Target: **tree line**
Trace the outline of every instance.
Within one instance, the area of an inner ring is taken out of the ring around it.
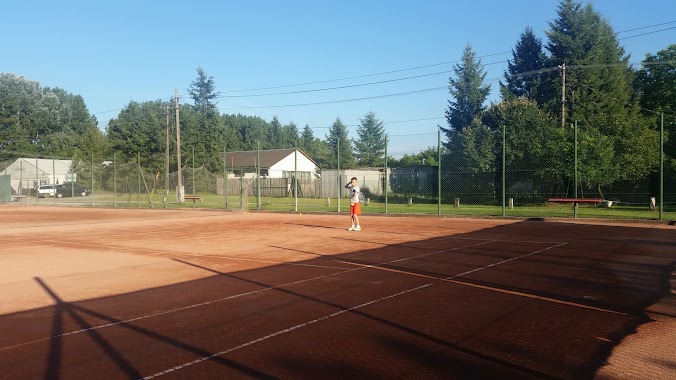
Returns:
[[[506,153],[509,167],[541,168],[540,176],[572,177],[571,154],[561,155],[572,150],[572,124],[578,123],[580,132],[578,150],[584,161],[579,169],[588,186],[603,186],[619,180],[637,181],[653,174],[658,164],[657,113],[664,113],[667,130],[673,126],[676,109],[676,44],[646,56],[641,69],[633,68],[611,25],[591,5],[572,0],[562,0],[543,42],[528,26],[516,42],[500,85],[501,101],[486,105],[491,90],[481,61],[468,43],[448,82],[450,99],[445,113],[447,125],[439,126],[444,135],[442,166],[462,172],[499,171],[502,145],[502,127],[506,129]],[[58,88],[42,88],[37,82],[8,73],[0,73],[0,161],[22,156],[109,160],[114,152],[122,159],[133,159],[141,152],[142,165],[153,171],[164,171],[167,123],[173,128],[174,99],[128,103],[103,131],[97,128],[97,120],[87,109],[82,97]],[[309,154],[322,169],[338,167],[346,168],[383,166],[387,134],[375,111],[361,117],[356,139],[349,138],[346,126],[338,116],[324,137],[316,137],[308,124],[301,128],[292,122],[284,124],[276,117],[269,121],[256,116],[220,113],[217,106],[218,92],[213,78],[200,67],[188,90],[191,103],[179,103],[182,156],[195,162],[213,172],[222,171],[222,152],[261,149],[291,148],[296,146]],[[438,165],[437,147],[397,159],[388,156],[387,166]],[[667,167],[676,168],[676,140],[666,139]],[[170,142],[172,153],[177,148],[172,129]],[[179,164],[172,162],[170,170],[175,170]],[[554,174],[549,168],[560,168]]]

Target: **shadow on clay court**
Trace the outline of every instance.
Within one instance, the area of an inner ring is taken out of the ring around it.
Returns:
[[[249,365],[172,336],[98,310],[108,303],[126,304],[184,294],[197,294],[195,303],[207,288],[213,294],[237,287],[271,290],[288,298],[356,317],[380,328],[356,332],[380,350],[398,358],[407,358],[420,370],[409,377],[420,377],[427,372],[431,377],[486,378],[590,378],[606,361],[615,346],[649,319],[643,310],[669,292],[668,277],[673,269],[676,255],[673,241],[641,238],[632,227],[588,226],[585,231],[572,224],[522,222],[453,236],[436,237],[336,255],[279,245],[269,247],[313,255],[317,258],[303,263],[320,264],[328,260],[351,264],[347,268],[370,268],[388,274],[381,280],[415,284],[451,284],[430,295],[420,296],[418,302],[402,308],[402,313],[421,313],[410,317],[430,324],[417,327],[403,314],[389,317],[315,295],[292,290],[284,284],[261,279],[298,275],[283,265],[236,272],[224,272],[198,260],[171,259],[176,262],[209,272],[213,277],[129,294],[79,302],[65,302],[42,278],[34,278],[54,302],[54,306],[43,309],[51,315],[46,363],[42,366],[44,378],[57,379],[62,377],[67,338],[73,331],[66,322],[88,336],[125,378],[143,378],[146,374],[104,334],[105,326],[115,326],[215,364],[234,373],[236,377],[277,378],[277,374],[266,370],[266,362]],[[298,378],[312,376],[311,368],[342,377],[380,378],[391,372],[383,368],[351,368],[348,363],[334,361],[330,356],[303,357],[282,351],[276,352],[276,362]],[[378,244],[377,237],[363,233],[336,237],[337,241]],[[565,245],[546,251],[538,236],[545,236],[547,241],[566,240]],[[521,242],[491,241],[490,236],[529,236]],[[409,260],[408,256],[431,251],[449,254]],[[472,272],[469,268],[503,263],[494,270]],[[452,245],[467,240],[487,242],[484,246]],[[342,229],[317,225],[297,224],[304,227]],[[8,320],[16,320],[17,314],[0,317]],[[533,224],[548,226],[538,230]],[[675,363],[662,363],[673,369]],[[593,339],[595,333],[605,339]],[[103,326],[91,320],[104,321]]]

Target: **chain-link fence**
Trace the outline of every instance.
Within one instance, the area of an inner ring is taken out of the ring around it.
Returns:
[[[450,150],[441,139],[441,133],[388,136],[381,167],[339,169],[318,168],[310,156],[294,148],[247,152],[222,152],[218,161],[223,163],[216,170],[197,165],[193,156],[186,157],[179,172],[176,163],[168,173],[165,161],[159,169],[151,166],[141,152],[131,156],[117,155],[104,159],[87,158],[51,159],[26,157],[0,162],[0,175],[8,175],[12,200],[32,205],[64,204],[101,207],[157,208],[196,207],[235,210],[306,211],[347,212],[349,205],[345,184],[355,176],[364,195],[363,213],[397,213],[531,217],[584,217],[676,220],[676,169],[669,165],[646,169],[645,174],[635,179],[622,178],[608,181],[605,171],[614,169],[591,164],[579,153],[572,139],[567,148],[548,152],[545,160],[532,149],[515,149],[520,142],[510,137],[508,128],[502,136],[496,131],[496,142],[491,149],[469,158]],[[74,184],[81,190],[44,195],[37,192],[41,185],[62,185]]]

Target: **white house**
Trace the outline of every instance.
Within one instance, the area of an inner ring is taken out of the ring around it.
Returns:
[[[291,149],[275,149],[273,150],[249,151],[226,152],[225,157],[225,165],[228,173],[228,177],[255,177],[258,167],[263,178],[292,178],[297,171],[298,179],[310,179],[318,177],[318,167],[316,162],[301,150]]]
[[[60,184],[66,182],[73,182],[77,179],[75,173],[72,173],[72,160],[45,159],[25,158],[19,158],[1,171],[0,175],[10,175],[11,179],[10,183],[13,191],[21,194],[26,193],[44,184]]]

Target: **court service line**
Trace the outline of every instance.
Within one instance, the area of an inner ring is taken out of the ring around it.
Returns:
[[[355,267],[350,269],[340,268],[344,270],[338,272],[278,285],[241,293],[209,301],[202,302],[177,308],[124,320],[109,323],[84,329],[77,330],[65,333],[54,335],[48,337],[20,343],[10,346],[0,347],[0,351],[8,350],[53,339],[120,325],[126,324],[137,321],[161,316],[209,305],[246,296],[276,289],[331,277],[364,269],[377,267],[400,261],[419,258],[427,256],[441,253],[454,251],[460,249],[486,244],[488,242],[482,242],[474,244],[426,253],[419,255],[378,264]]]
[[[250,341],[192,361],[181,364],[142,378],[142,380],[147,380],[162,376],[216,357],[230,353],[238,350],[264,341],[299,329],[340,315],[355,310],[419,290],[430,287],[436,283],[428,283],[416,287],[363,303],[359,305],[343,309],[327,315],[289,327]],[[552,246],[547,248],[516,257],[505,260],[454,276],[444,279],[446,280],[492,267],[514,260],[536,254],[556,247]],[[357,268],[363,268],[376,267],[378,266],[364,265]],[[403,261],[407,258],[392,261],[387,263]],[[567,243],[563,243],[557,246],[565,245]]]
[[[278,331],[256,339],[222,351],[206,356],[197,359],[165,370],[142,378],[142,380],[147,380],[162,376],[189,366],[223,355],[227,354],[269,339],[278,336],[288,333],[337,316],[354,310],[409,293],[432,286],[434,283],[428,283],[423,285],[396,293],[363,303],[359,305],[337,311],[333,313]]]
[[[437,280],[495,292],[507,294],[570,306],[620,315],[629,316],[629,314],[608,309],[581,304],[570,301],[559,300],[559,299],[522,292],[509,290],[491,286],[470,283],[453,279],[495,266],[503,264],[510,261],[522,258],[567,244],[563,243],[556,246],[550,247],[520,256],[504,260],[499,262],[451,276],[443,278],[397,269],[381,267],[376,269],[380,270],[403,274],[411,276],[419,277]],[[362,264],[340,261],[348,264],[357,265],[364,265]]]

